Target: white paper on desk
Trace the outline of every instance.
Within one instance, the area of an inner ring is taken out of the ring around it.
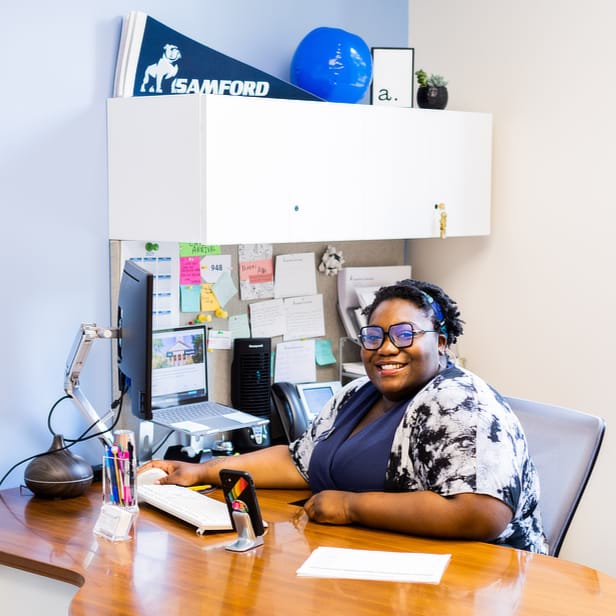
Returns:
[[[325,547],[320,547],[315,549],[305,562],[296,572],[298,576],[407,582],[426,583],[438,584],[451,558],[450,554],[435,554],[400,552],[392,552]]]
[[[321,294],[316,295],[288,298],[284,300],[284,308],[286,325],[284,332],[284,340],[287,341],[305,338],[313,338],[325,335],[325,329],[323,307],[323,298]]]
[[[289,382],[293,383],[316,382],[315,342],[312,338],[311,340],[301,340],[290,342],[279,342],[276,347],[274,378],[275,382]]]
[[[294,254],[276,255],[275,268],[274,297],[276,298],[293,297],[307,295],[313,295],[317,293],[316,276],[315,257],[314,253],[298,253]]]
[[[252,337],[272,337],[284,334],[285,324],[284,304],[282,299],[275,299],[249,304],[250,316],[250,324]]]

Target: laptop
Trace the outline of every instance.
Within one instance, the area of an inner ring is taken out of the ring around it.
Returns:
[[[267,418],[256,416],[209,400],[207,358],[206,329],[204,325],[189,326],[157,330],[153,331],[152,352],[152,422],[170,429],[193,434],[211,434],[270,423]]]

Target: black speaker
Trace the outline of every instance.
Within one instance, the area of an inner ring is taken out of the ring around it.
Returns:
[[[231,370],[231,397],[233,408],[261,417],[271,418],[271,385],[270,381],[271,363],[271,338],[236,338],[234,342],[234,349]],[[232,439],[235,449],[240,452],[244,452],[267,447],[271,444],[269,426],[257,426],[232,431]]]

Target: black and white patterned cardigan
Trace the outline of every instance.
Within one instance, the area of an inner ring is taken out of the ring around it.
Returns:
[[[444,496],[466,493],[487,494],[505,502],[514,512],[512,521],[494,542],[541,553],[547,553],[538,504],[539,486],[536,470],[529,457],[525,436],[517,418],[500,395],[480,378],[469,371],[452,365],[432,379],[410,401],[394,436],[385,478],[385,491],[414,491],[429,490]],[[308,470],[311,456],[315,446],[333,427],[340,408],[362,387],[367,385],[368,378],[364,377],[353,381],[340,390],[324,408],[306,432],[289,446],[295,464],[305,479],[309,482]]]

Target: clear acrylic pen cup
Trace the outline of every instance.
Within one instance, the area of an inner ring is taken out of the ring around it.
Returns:
[[[136,454],[134,433],[130,430],[115,430],[113,434],[114,445],[106,446],[103,458],[103,504],[112,505],[132,511],[138,510],[136,487]]]

